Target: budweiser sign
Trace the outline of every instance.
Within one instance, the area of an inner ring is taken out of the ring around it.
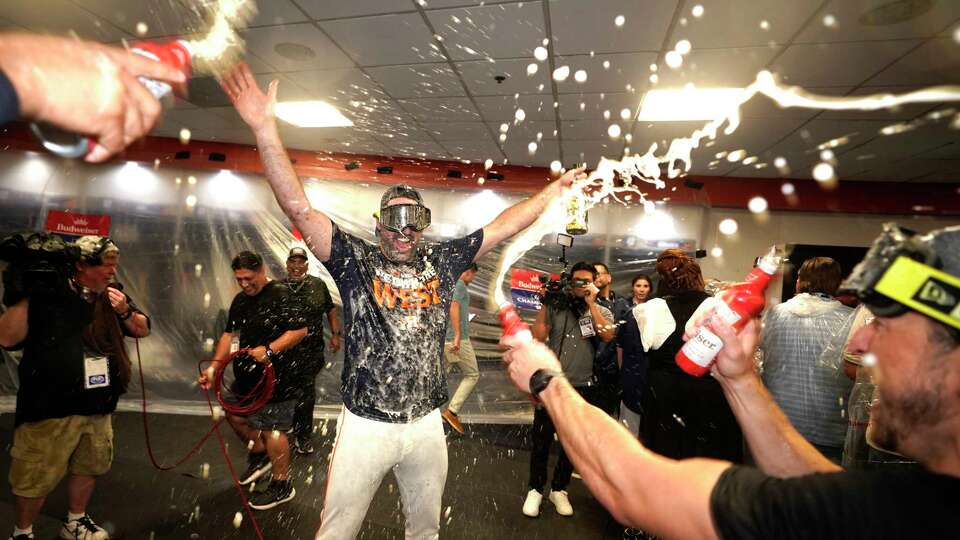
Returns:
[[[49,210],[46,222],[45,230],[49,232],[71,236],[97,235],[102,236],[108,236],[110,231],[111,219],[110,215],[88,215],[56,210]]]

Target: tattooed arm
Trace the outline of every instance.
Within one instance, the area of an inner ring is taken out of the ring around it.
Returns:
[[[268,181],[281,208],[287,216],[300,231],[313,254],[321,261],[327,261],[330,256],[333,226],[328,216],[311,207],[300,181],[283,146],[278,130],[274,110],[277,92],[278,79],[271,82],[266,93],[260,90],[248,66],[241,63],[221,80],[221,84],[240,115],[253,131],[257,139],[258,147]]]

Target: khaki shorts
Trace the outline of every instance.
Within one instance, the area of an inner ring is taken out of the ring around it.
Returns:
[[[113,441],[112,418],[110,414],[90,416],[71,416],[21,424],[14,432],[14,442],[11,451],[12,460],[9,476],[9,481],[14,495],[31,498],[42,497],[50,493],[68,471],[73,475],[98,476],[106,473],[111,467],[113,455]]]

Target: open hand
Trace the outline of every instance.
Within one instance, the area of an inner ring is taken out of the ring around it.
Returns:
[[[558,184],[565,188],[569,187],[577,180],[582,180],[587,178],[587,174],[585,173],[586,167],[582,166],[566,171],[557,181]]]
[[[279,81],[275,79],[270,83],[266,93],[262,91],[247,64],[241,62],[221,79],[220,84],[241,117],[256,134],[263,129],[275,127],[276,119],[274,112]]]

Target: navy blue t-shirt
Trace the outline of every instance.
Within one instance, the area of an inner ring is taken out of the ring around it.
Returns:
[[[456,281],[474,259],[482,243],[484,233],[481,229],[463,238],[437,243],[426,243],[419,248],[417,256],[410,263],[393,263],[384,256],[379,247],[344,232],[334,224],[330,259],[324,263],[339,288],[343,304],[345,352],[341,391],[346,409],[359,416],[385,422],[402,423],[413,421],[424,416],[447,401],[446,382],[441,360],[449,307]]]

